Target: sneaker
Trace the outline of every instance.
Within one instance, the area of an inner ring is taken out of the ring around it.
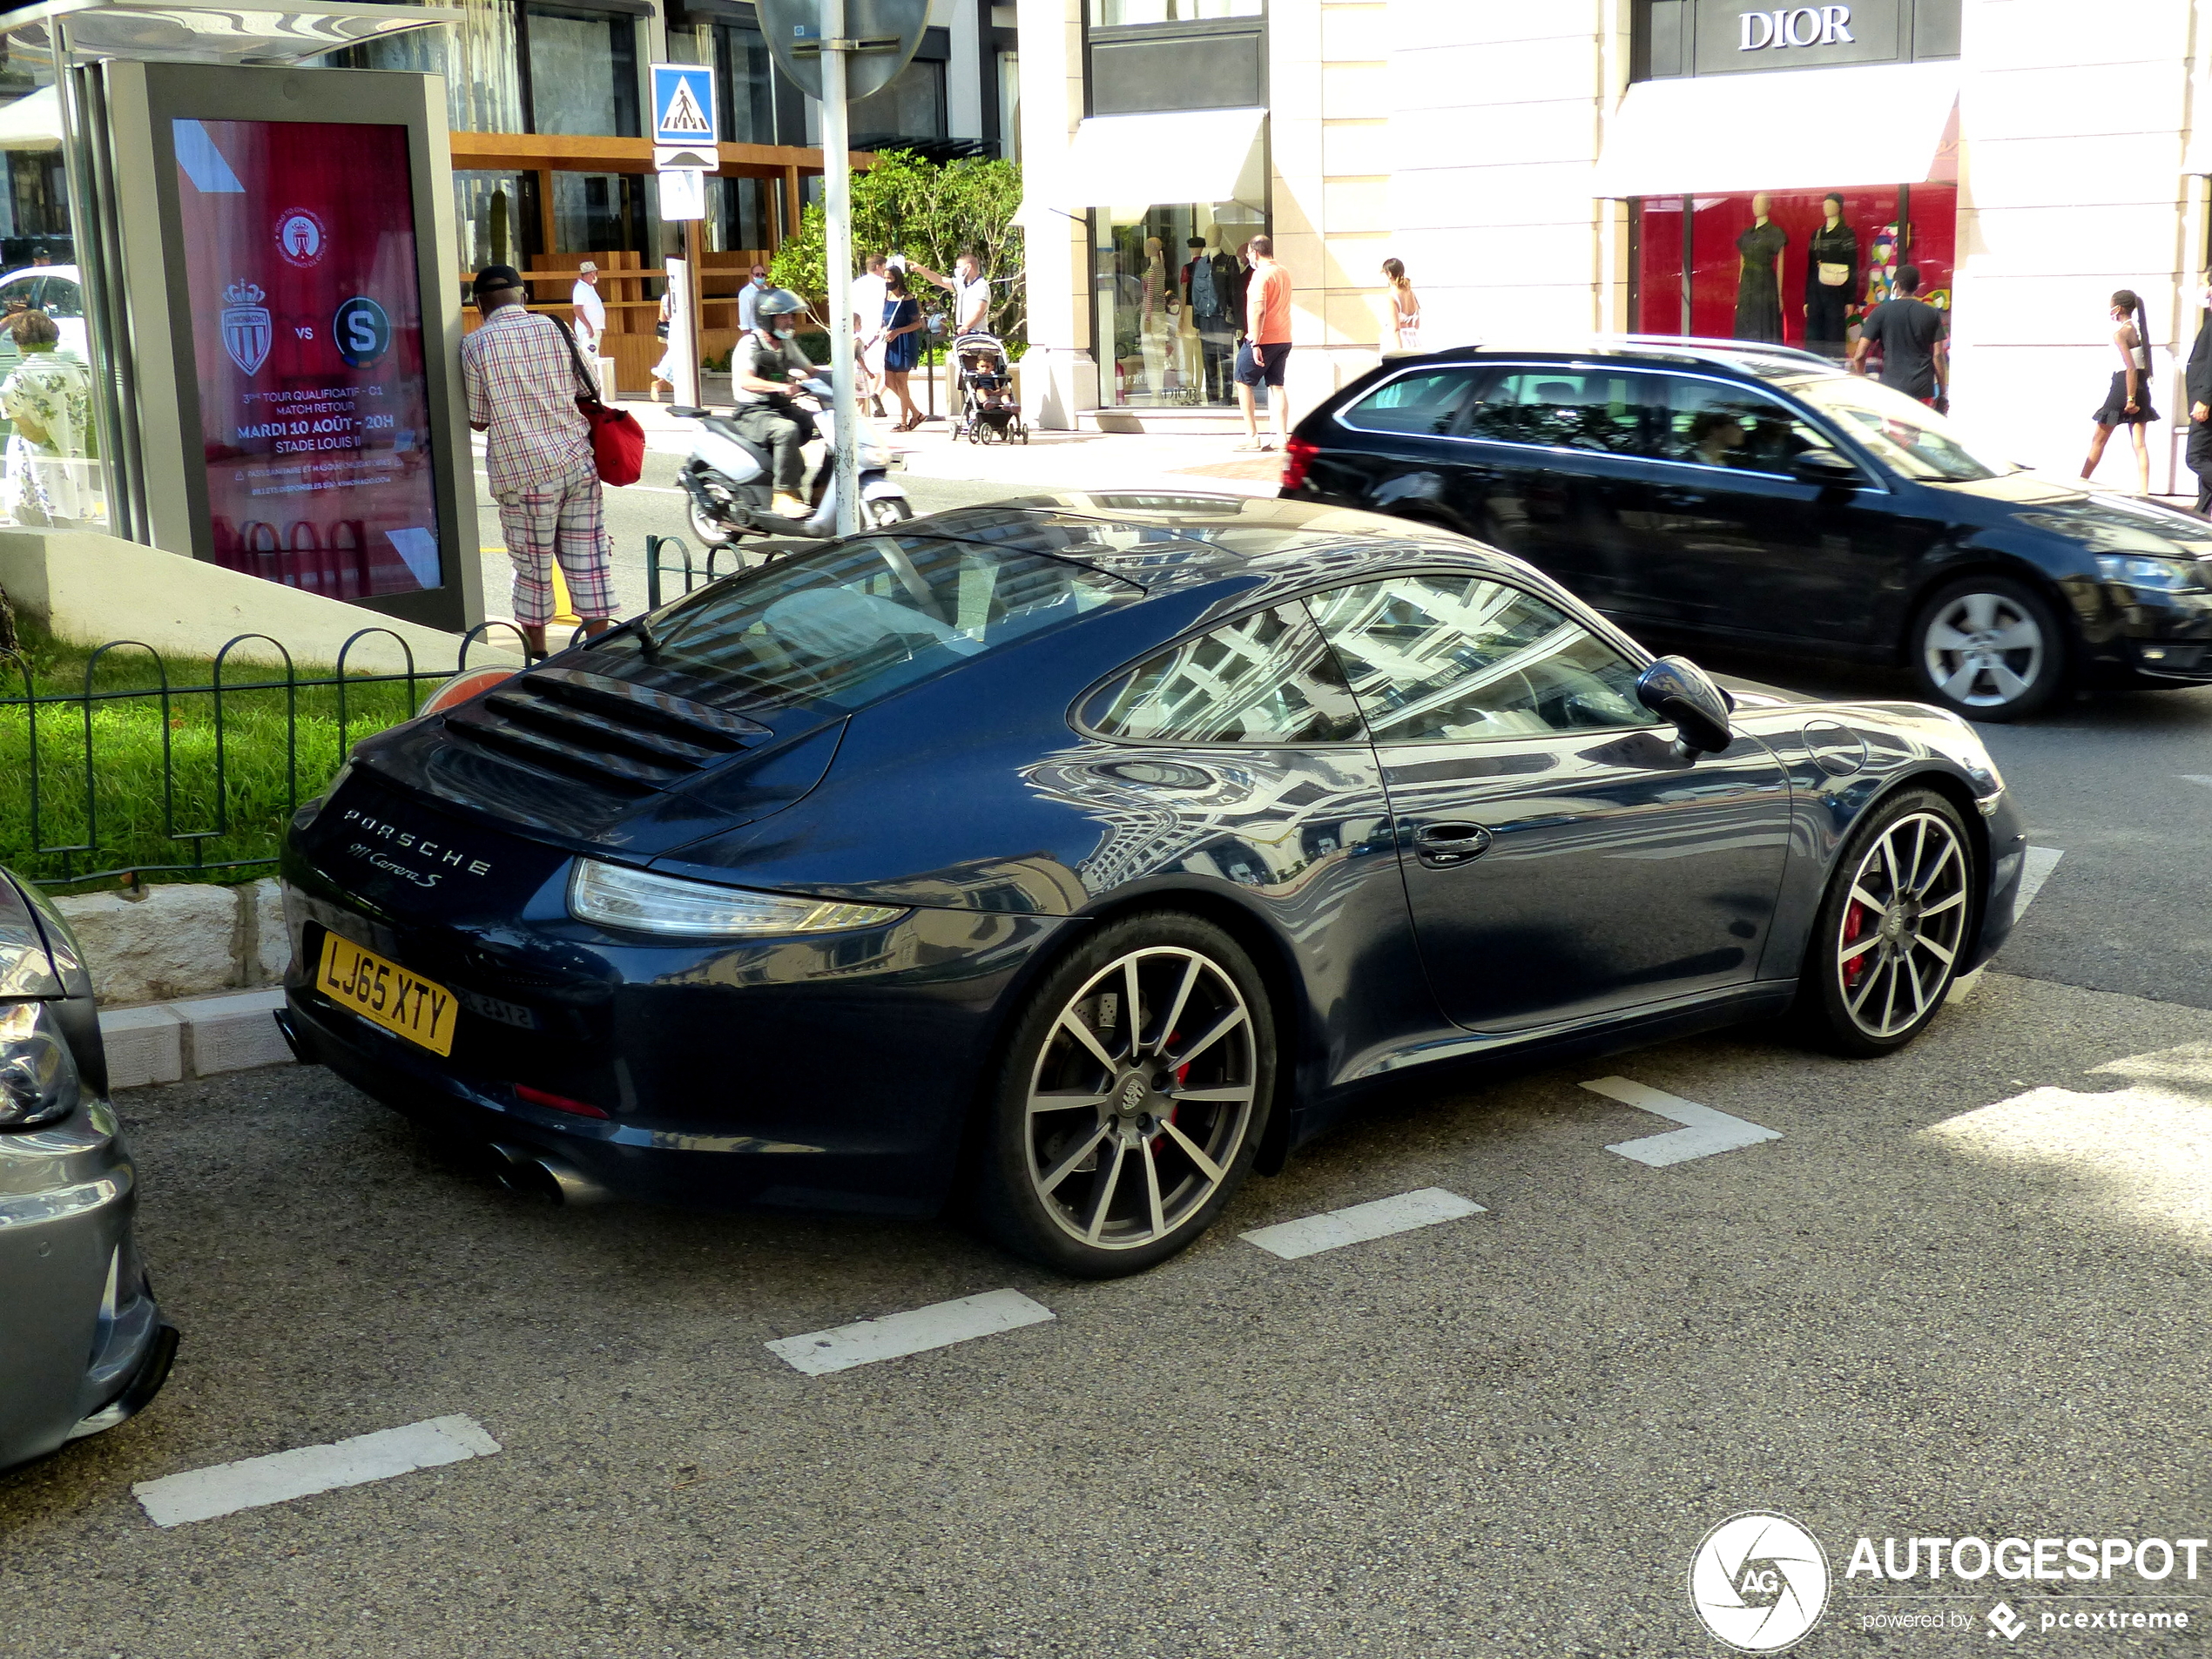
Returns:
[[[810,509],[802,499],[794,495],[778,492],[774,495],[772,505],[772,512],[778,516],[803,521],[811,516]]]

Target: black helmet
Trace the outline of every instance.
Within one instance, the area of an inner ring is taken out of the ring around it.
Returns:
[[[766,290],[759,295],[755,307],[755,316],[764,322],[772,318],[796,314],[806,311],[806,306],[799,297],[785,288],[777,287]]]

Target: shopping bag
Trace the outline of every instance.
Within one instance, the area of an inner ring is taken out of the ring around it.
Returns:
[[[568,347],[578,384],[577,405],[587,423],[598,475],[604,483],[620,487],[636,482],[641,475],[645,442],[642,427],[629,412],[610,408],[602,399],[568,329],[555,322]]]

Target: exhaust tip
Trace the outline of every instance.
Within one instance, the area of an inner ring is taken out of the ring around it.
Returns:
[[[519,1196],[564,1207],[580,1207],[609,1202],[612,1196],[605,1187],[573,1166],[532,1148],[494,1143],[488,1149],[492,1159],[492,1174],[502,1188]]]

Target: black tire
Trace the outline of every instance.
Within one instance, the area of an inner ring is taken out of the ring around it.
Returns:
[[[729,527],[703,511],[698,501],[686,491],[686,513],[690,529],[703,549],[725,546],[735,539],[735,532]]]
[[[1895,1053],[1923,1031],[1943,1005],[1977,923],[1980,875],[1962,814],[1946,798],[1929,789],[1907,789],[1878,803],[1847,838],[1836,860],[1801,967],[1797,1015],[1810,1041],[1827,1050],[1853,1058]]]
[[[1179,912],[1147,911],[1098,928],[1049,971],[1017,1017],[989,1098],[977,1161],[974,1214],[986,1232],[1010,1251],[1077,1278],[1104,1278],[1139,1272],[1180,1251],[1204,1232],[1247,1177],[1268,1121],[1277,1070],[1275,1032],[1264,985],[1246,954],[1219,927]],[[1032,1110],[1032,1095],[1069,1104]],[[1126,1005],[1138,1004],[1132,1044]],[[1073,1015],[1089,1042],[1062,1017]]]
[[[2042,710],[2062,691],[2067,675],[2067,639],[2057,612],[2044,597],[2020,581],[1993,574],[1964,577],[1945,585],[1923,604],[1914,617],[1907,644],[1916,681],[1924,697],[1972,720],[2000,723],[2027,718]]]

